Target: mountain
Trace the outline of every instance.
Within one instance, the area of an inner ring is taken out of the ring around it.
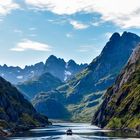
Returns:
[[[113,84],[114,83],[117,76],[127,62],[133,50],[140,41],[140,37],[135,34],[129,32],[125,32],[121,35],[118,33],[114,33],[103,49],[100,55],[96,58],[81,72],[69,80],[63,85],[59,87],[54,91],[50,91],[46,93],[46,97],[45,97],[44,93],[42,98],[47,99],[45,98],[53,99],[64,104],[68,111],[72,114],[72,118],[70,119],[77,121],[88,121],[92,118],[93,114],[99,105],[102,101],[102,98],[107,88]],[[34,97],[34,102],[38,102],[38,97]],[[41,94],[37,95],[41,97]],[[38,108],[36,110],[40,111]]]
[[[23,126],[27,126],[27,127],[31,125],[32,126],[38,126],[47,125],[49,124],[48,119],[47,117],[43,116],[36,112],[36,111],[30,103],[25,99],[24,98],[22,94],[12,85],[1,77],[0,78],[0,127],[3,128],[13,128],[13,127],[22,125]]]
[[[88,64],[81,64],[79,65],[74,62],[76,61],[70,60],[67,62],[66,63],[63,59],[59,58],[55,57],[57,56],[51,55],[47,60],[45,64],[45,69],[44,67],[45,72],[51,73],[54,76],[58,78],[62,81],[65,81],[69,79],[79,72],[83,70],[87,65]]]
[[[35,76],[37,76],[41,75],[44,71],[44,64],[45,63],[42,62],[38,63],[34,65],[29,66],[25,66],[25,68],[23,69],[19,67],[15,67],[11,66],[9,67],[6,65],[0,66],[0,76],[2,77],[13,84],[15,84],[23,82]]]
[[[98,110],[93,118],[92,123],[101,127],[117,129],[135,129],[139,131],[140,131],[140,45],[139,45],[130,58],[126,66],[122,71],[118,77],[114,85],[108,89],[105,95],[104,100],[102,104]]]
[[[45,64],[42,62],[37,63],[34,65],[29,66],[25,66],[25,68],[15,67],[11,66],[9,67],[6,65],[0,66],[0,76],[2,77],[13,84],[17,85],[16,84],[24,82],[29,80],[33,78],[33,77],[37,77],[47,72],[51,73],[54,76],[58,78],[62,81],[65,81],[69,79],[79,72],[83,70],[87,65],[88,64],[80,64],[80,65],[75,63],[75,61],[71,60],[67,62],[66,62],[62,59],[58,58],[55,56],[52,55],[47,59]]]
[[[47,60],[45,64],[45,68],[44,68],[46,72],[50,73],[56,77],[57,77],[62,81],[64,81],[65,67],[66,63],[63,59],[59,58],[55,57],[57,56],[51,55]]]
[[[62,80],[60,80],[49,73],[45,73],[40,76],[38,77],[35,77],[31,79],[30,80],[25,82],[18,85],[17,86],[20,91],[25,94],[25,96],[29,98],[30,99],[31,99],[38,93],[43,91],[46,92],[50,90],[54,89],[59,86],[63,84],[61,81]]]

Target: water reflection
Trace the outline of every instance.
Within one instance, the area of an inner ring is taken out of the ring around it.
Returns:
[[[103,130],[95,126],[92,126],[88,124],[78,123],[80,124],[74,123],[63,123],[59,124],[59,123],[52,126],[50,126],[46,128],[38,129],[34,129],[27,132],[17,134],[7,139],[10,140],[116,140],[131,139],[129,140],[139,139],[140,136],[137,135],[133,133],[124,133],[119,131],[115,131]],[[66,134],[66,130],[70,128],[72,130],[74,134],[71,136],[67,136]],[[1,139],[0,137],[0,140],[4,140],[6,139]]]

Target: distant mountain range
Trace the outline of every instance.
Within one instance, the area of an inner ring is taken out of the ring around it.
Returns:
[[[66,82],[62,85],[51,91],[38,94],[33,100],[33,104],[34,106],[38,111],[47,115],[48,113],[51,117],[50,113],[44,110],[40,110],[41,106],[41,104],[49,104],[48,102],[51,100],[61,103],[65,107],[72,117],[71,119],[77,121],[89,121],[91,118],[96,109],[102,101],[102,96],[103,96],[106,89],[113,84],[117,76],[120,72],[127,62],[134,49],[140,41],[140,37],[135,34],[129,32],[125,32],[121,35],[118,33],[114,33],[109,40],[102,51],[100,55],[96,58],[81,72]]]
[[[47,72],[51,73],[54,76],[58,78],[62,81],[65,81],[69,79],[79,72],[83,70],[87,65],[88,64],[80,64],[80,65],[75,63],[75,61],[71,60],[70,60],[67,62],[66,62],[62,59],[55,57],[57,56],[52,55],[46,60],[45,64],[42,62],[38,63],[34,65],[29,66],[25,66],[25,68],[23,69],[19,67],[15,67],[11,66],[8,67],[6,64],[2,66],[0,66],[0,76],[12,83],[16,85],[16,84],[25,82],[35,77],[37,77]]]
[[[29,66],[25,66],[25,68],[23,69],[19,67],[15,67],[11,66],[8,67],[7,65],[0,66],[0,76],[2,77],[13,84],[17,84],[18,83],[23,82],[30,79],[31,78],[35,77],[33,76],[38,76],[42,74],[44,70],[44,66],[43,62],[39,63],[38,63],[34,65]]]
[[[139,45],[131,56],[127,64],[120,74],[119,75],[114,85],[109,88],[105,94],[104,100],[102,104],[98,110],[95,114],[94,118],[93,116],[92,124],[97,125],[103,128],[120,129],[127,129],[131,130],[134,129],[138,131],[140,131],[140,45]]]

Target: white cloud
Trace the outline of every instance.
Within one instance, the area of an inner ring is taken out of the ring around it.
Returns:
[[[64,17],[60,17],[62,18],[53,19],[49,19],[46,21],[53,23],[51,24],[55,24],[64,25],[67,21],[68,23],[68,19]]]
[[[102,21],[106,21],[104,22],[110,21],[119,26],[123,28],[138,27],[139,29],[140,25],[140,0],[108,0],[110,1],[104,0],[61,0],[61,2],[58,0],[25,0],[28,5],[32,6],[32,8],[35,8],[39,10],[47,10],[59,15],[69,15],[74,14],[79,12],[92,13],[97,13],[102,16],[100,17]]]
[[[0,0],[0,15],[5,15],[9,14],[12,10],[18,9],[21,7],[19,5],[11,0]]]
[[[42,43],[34,41],[28,40],[29,39],[24,39],[24,40],[18,43],[16,47],[9,49],[12,51],[25,51],[29,50],[42,51],[51,51],[51,47],[49,45]]]
[[[100,24],[100,22],[94,22],[90,24],[94,26],[99,26]]]
[[[83,29],[85,29],[89,27],[89,25],[84,24],[74,20],[71,20],[70,23],[73,27],[74,28],[78,30]]]

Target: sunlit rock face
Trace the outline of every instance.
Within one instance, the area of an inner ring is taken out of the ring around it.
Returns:
[[[138,46],[134,51],[129,60],[127,64],[118,77],[115,83],[112,87],[108,89],[105,95],[105,98],[102,104],[98,110],[95,114],[93,118],[92,123],[101,127],[111,128],[118,129],[116,128],[125,129],[137,129],[139,132],[140,122],[139,120],[140,116],[140,46]]]

